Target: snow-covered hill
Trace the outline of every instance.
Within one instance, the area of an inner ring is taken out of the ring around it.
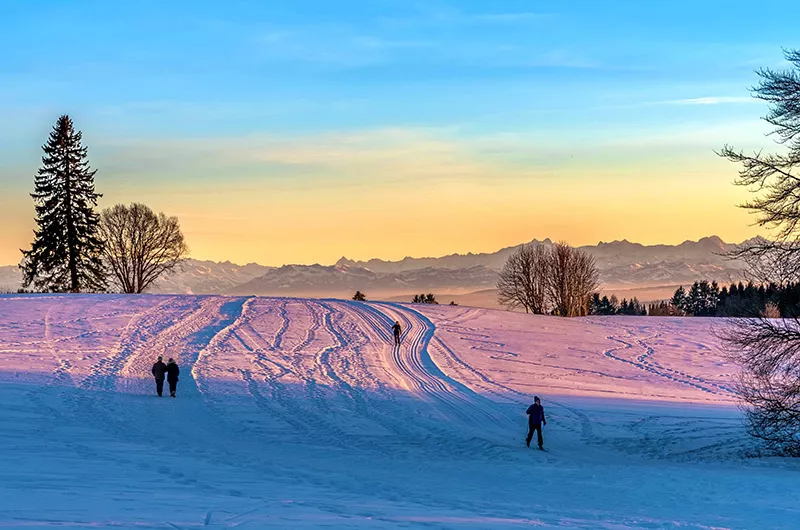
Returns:
[[[0,526],[8,528],[508,528],[794,528],[800,514],[796,502],[798,462],[747,458],[752,449],[728,385],[736,368],[726,363],[705,319],[623,317],[562,319],[476,309],[282,298],[198,296],[8,296],[0,297]],[[150,368],[157,354],[177,359],[182,369],[177,399],[155,397]],[[525,448],[525,410],[535,393],[543,398],[548,420],[544,433],[548,453]],[[404,329],[401,347],[393,348],[389,328],[397,320]]]

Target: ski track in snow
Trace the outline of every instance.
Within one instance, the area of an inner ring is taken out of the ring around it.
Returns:
[[[655,333],[652,337],[626,339],[615,336],[608,336],[609,340],[620,343],[621,347],[611,348],[605,351],[604,355],[614,360],[632,365],[641,370],[652,373],[669,380],[696,388],[704,392],[715,395],[721,392],[733,393],[727,386],[708,381],[700,377],[693,376],[681,371],[663,367],[659,363],[652,360],[655,350],[646,344],[648,340],[656,338],[660,335]],[[627,359],[616,354],[619,350],[632,349],[637,345],[645,351],[634,359],[636,360]]]
[[[730,407],[732,393],[720,371],[730,370],[715,358],[714,344],[679,327],[692,321],[606,319],[525,319],[520,315],[465,308],[432,308],[393,303],[277,298],[200,296],[0,296],[0,401],[4,436],[0,437],[0,498],[0,527],[260,528],[269,525],[279,527],[393,528],[398,527],[471,528],[536,526],[586,528],[742,528],[767,521],[771,527],[790,527],[800,513],[785,495],[800,469],[792,462],[745,459],[753,444],[744,436],[739,414]],[[549,420],[544,436],[551,452],[540,453],[520,447],[526,426],[523,412],[534,392],[543,394]],[[155,398],[150,368],[158,355],[176,358],[182,369],[177,399]],[[403,328],[400,347],[394,345],[390,327],[398,320]],[[693,363],[678,366],[686,355],[700,355]]]

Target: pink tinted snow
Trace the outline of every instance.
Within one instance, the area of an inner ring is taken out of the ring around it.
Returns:
[[[431,319],[437,330],[431,349],[434,360],[449,375],[463,382],[478,392],[497,396],[523,394],[569,395],[678,401],[734,403],[730,385],[737,368],[725,360],[718,338],[712,332],[713,326],[724,326],[723,320],[673,317],[596,317],[568,319],[483,309],[421,306],[413,306]]]
[[[427,388],[417,358],[424,355],[424,322],[413,317],[415,311],[424,314],[436,328],[426,353],[444,374],[491,399],[517,401],[532,394],[594,396],[656,400],[733,403],[729,386],[736,368],[726,362],[711,326],[723,323],[712,319],[648,317],[598,317],[570,319],[461,307],[410,305],[395,311],[398,306],[298,299],[258,298],[241,299],[241,314],[195,349],[196,334],[218,323],[222,305],[236,299],[214,296],[156,296],[45,295],[0,297],[1,330],[0,335],[0,378],[63,379],[62,383],[80,385],[87,376],[114,372],[116,390],[134,393],[150,393],[150,367],[158,355],[175,357],[185,370],[191,370],[201,392],[247,394],[256,386],[278,381],[286,388],[301,388],[309,381],[315,381],[324,389],[346,384],[369,390],[398,389],[416,394]],[[414,328],[399,352],[392,349],[388,327],[394,318],[410,318],[403,328]]]

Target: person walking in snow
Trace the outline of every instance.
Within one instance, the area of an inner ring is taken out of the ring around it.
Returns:
[[[399,346],[400,344],[400,340],[402,328],[401,327],[399,321],[396,321],[392,328],[393,333],[394,337],[394,341],[395,345]]]
[[[158,356],[157,361],[153,366],[151,371],[154,377],[155,377],[157,394],[160,397],[162,397],[163,388],[165,377],[167,370],[167,365],[163,363],[162,356]]]
[[[166,366],[167,377],[167,381],[169,385],[170,396],[174,398],[176,397],[176,390],[179,377],[180,370],[174,359],[170,358]]]
[[[542,426],[546,424],[546,420],[544,410],[539,397],[535,395],[534,399],[534,403],[530,405],[526,412],[528,416],[528,423],[529,429],[526,440],[527,447],[529,447],[535,431],[536,432],[539,450],[543,450],[543,443]]]

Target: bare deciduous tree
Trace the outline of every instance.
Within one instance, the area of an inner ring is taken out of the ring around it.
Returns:
[[[499,291],[498,298],[500,304],[510,309],[515,309],[521,307],[527,312],[537,314],[544,314],[548,309],[546,304],[547,290],[547,279],[549,271],[549,252],[543,244],[527,244],[519,247],[508,259],[501,271],[497,286]]]
[[[522,307],[529,313],[542,314],[550,311],[559,316],[582,316],[588,314],[590,298],[598,286],[598,273],[593,256],[563,243],[558,243],[551,247],[538,244],[521,245],[509,258],[501,271],[498,283],[498,300],[501,305],[510,309]]]
[[[771,241],[761,238],[754,238],[744,243],[728,253],[728,257],[743,261],[745,265],[745,275],[747,279],[757,284],[765,284],[774,283],[778,285],[785,285],[800,279],[800,250],[800,241]]]
[[[800,176],[796,173],[800,165],[800,51],[786,51],[786,57],[793,67],[785,71],[760,70],[761,83],[753,89],[753,96],[770,103],[770,111],[764,119],[775,127],[774,133],[783,148],[781,154],[745,153],[726,145],[719,154],[741,166],[736,184],[750,188],[756,197],[741,206],[756,215],[758,225],[774,230],[774,241],[759,239],[750,241],[735,252],[734,257],[743,259],[750,266],[750,273],[757,281],[783,283],[800,280]],[[769,448],[781,454],[800,456],[800,318],[796,315],[785,315],[783,319],[770,318],[769,313],[751,318],[730,320],[726,329],[721,332],[731,358],[740,365],[742,370],[737,389],[749,421],[751,433],[765,442]]]
[[[177,217],[168,217],[163,213],[157,214],[144,204],[134,203],[129,206],[120,204],[104,210],[101,214],[100,233],[105,242],[103,258],[113,283],[124,293],[143,293],[163,274],[175,270],[189,253]]]
[[[594,257],[583,251],[574,248],[562,242],[554,245],[551,251],[549,282],[549,293],[555,315],[568,317],[588,315],[591,295],[597,289],[599,276]]]
[[[735,389],[744,406],[744,411],[749,422],[751,434],[765,442],[767,448],[779,454],[800,456],[800,364],[800,329],[797,319],[776,319],[765,316],[733,320],[721,333],[730,359],[743,368],[735,385]]]

